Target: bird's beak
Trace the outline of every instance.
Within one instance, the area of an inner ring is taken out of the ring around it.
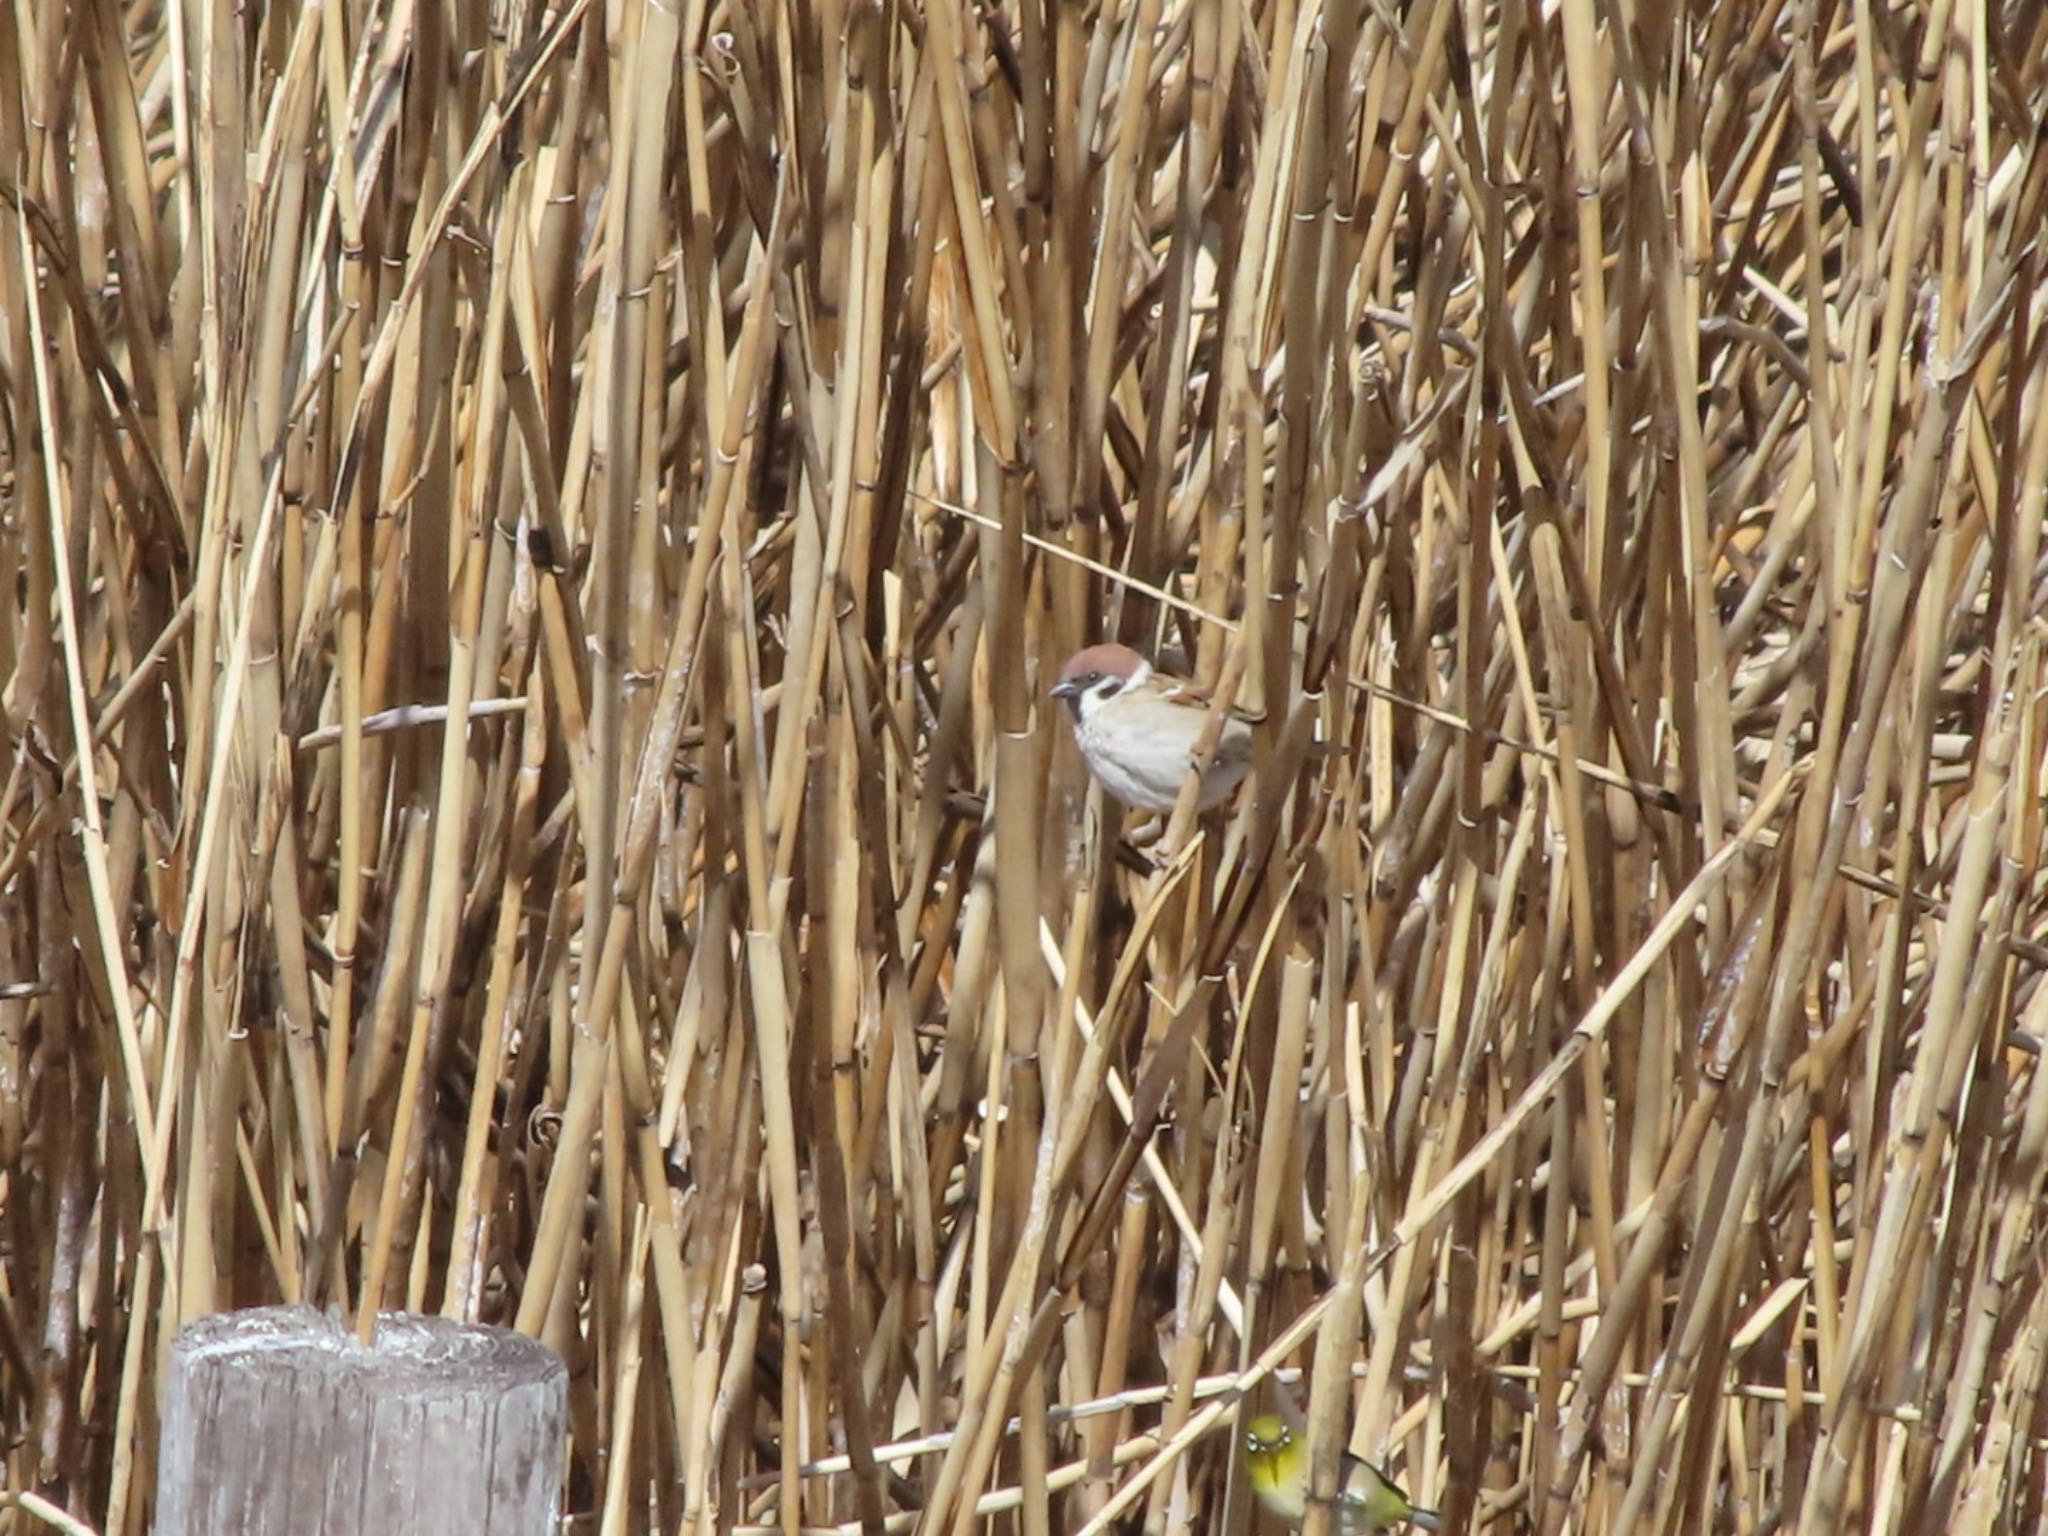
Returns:
[[[1073,697],[1078,691],[1078,687],[1075,681],[1070,679],[1055,684],[1048,692],[1048,697],[1066,699]]]

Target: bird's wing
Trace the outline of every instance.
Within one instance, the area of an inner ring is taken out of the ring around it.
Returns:
[[[1162,698],[1178,703],[1205,710],[1213,709],[1215,704],[1214,692],[1189,680],[1155,674],[1154,678]],[[1246,725],[1256,724],[1263,717],[1232,705],[1224,711],[1228,718]]]
[[[1216,768],[1226,768],[1249,767],[1253,756],[1253,739],[1249,729],[1232,730],[1226,727],[1219,740],[1212,762]]]

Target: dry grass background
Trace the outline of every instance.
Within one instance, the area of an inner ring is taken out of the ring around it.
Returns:
[[[161,1359],[181,1320],[279,1297],[437,1309],[542,1333],[572,1361],[575,1530],[1246,1528],[1231,1390],[1379,1455],[1457,1531],[2028,1532],[2043,1522],[2048,900],[2042,877],[2048,11],[2026,0],[912,3],[18,0],[0,8],[0,365],[4,363],[0,831],[0,1423],[7,1479],[111,1534],[146,1530]],[[1172,647],[1261,720],[1255,787],[1207,827],[1182,812],[1145,860],[1117,854],[1045,686],[1067,651],[1103,634]]]

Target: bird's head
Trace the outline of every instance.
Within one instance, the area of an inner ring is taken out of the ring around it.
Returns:
[[[1148,678],[1152,669],[1144,657],[1129,647],[1115,643],[1103,643],[1081,649],[1068,659],[1048,695],[1065,701],[1077,720],[1085,719],[1091,711]]]
[[[1287,1449],[1294,1439],[1293,1432],[1289,1425],[1277,1415],[1265,1414],[1251,1419],[1244,1428],[1246,1450],[1253,1455],[1272,1455]]]

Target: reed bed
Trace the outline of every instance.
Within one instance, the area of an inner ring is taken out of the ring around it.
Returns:
[[[612,1532],[1254,1530],[1230,1416],[1277,1407],[1381,1460],[1455,1532],[2027,1532],[2048,1521],[2044,775],[2048,12],[2030,3],[1097,0],[1084,4],[84,0],[0,7],[0,581],[0,1378],[1,1530],[147,1531],[161,1366],[182,1322],[263,1301],[434,1310],[542,1335],[571,1362],[568,1528]],[[1065,654],[1105,636],[1171,655],[1257,721],[1254,781],[1223,814],[1142,828],[1094,794],[1047,688]]]

